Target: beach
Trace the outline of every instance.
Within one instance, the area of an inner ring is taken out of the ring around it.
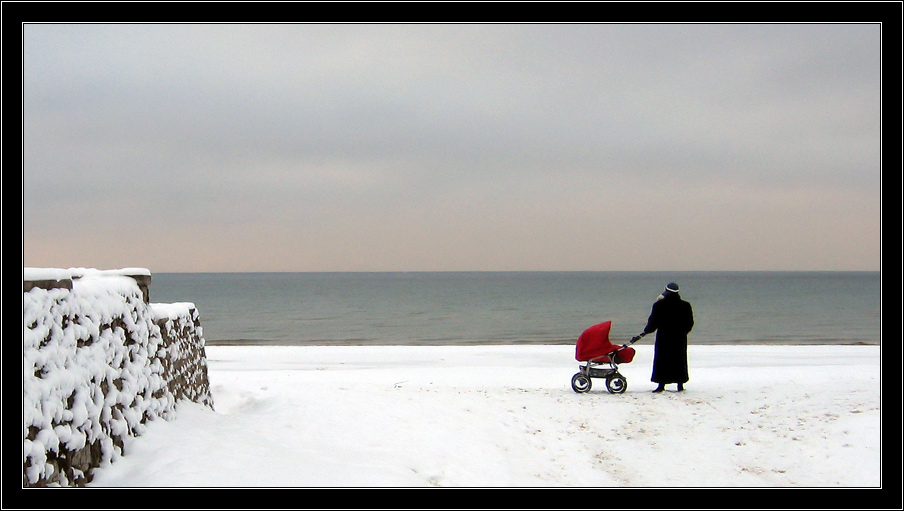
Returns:
[[[861,14],[846,3],[820,3],[816,22],[668,22],[706,4],[638,4],[636,13],[665,15],[653,22],[379,23],[34,23],[23,1],[8,13],[21,16],[23,312],[21,388],[23,489],[88,485],[91,502],[79,506],[68,492],[25,501],[52,509],[155,507],[406,509],[456,508],[563,509],[839,508],[882,505],[876,491],[900,482],[901,360],[883,334],[883,299],[891,288],[883,277],[883,214],[884,140],[886,61],[897,64],[901,3],[869,1]],[[628,383],[625,392],[611,393],[601,378],[585,393],[573,391],[576,340],[588,329],[609,321],[612,344],[635,342],[636,358],[618,368]],[[658,318],[666,289],[681,296],[690,375],[685,389],[652,393],[653,340],[675,326]],[[435,498],[435,491],[474,489],[592,490],[544,500],[525,495],[479,501],[470,491]],[[299,489],[339,490],[329,498],[272,498],[218,489]],[[726,498],[692,498],[687,489],[752,489]],[[893,381],[883,367],[894,367],[898,387],[890,409],[881,389]],[[431,491],[430,499],[395,499],[383,490]],[[126,500],[98,499],[89,489],[123,489]],[[156,489],[215,490],[180,500]],[[852,503],[839,497],[841,488],[870,494]],[[81,19],[95,4],[78,3]]]
[[[124,455],[97,470],[90,487],[340,487],[363,488],[485,487],[816,488],[879,488],[881,454],[880,346],[731,346],[693,345],[689,347],[690,380],[684,392],[651,393],[652,346],[638,346],[634,362],[619,366],[629,385],[625,394],[608,394],[603,380],[594,379],[592,391],[579,395],[570,388],[571,377],[579,368],[571,345],[483,346],[206,346],[214,410],[186,401],[178,406],[176,419],[150,421],[143,435],[126,443]]]

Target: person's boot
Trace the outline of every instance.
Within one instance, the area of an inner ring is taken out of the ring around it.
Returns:
[[[678,383],[677,386],[677,390],[680,392],[685,390],[683,385],[682,383]]]
[[[664,384],[659,384],[657,388],[652,391],[654,393],[660,393],[664,391]]]

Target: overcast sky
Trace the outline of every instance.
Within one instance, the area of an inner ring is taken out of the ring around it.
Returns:
[[[25,266],[118,268],[139,266],[155,272],[208,271],[633,270],[879,270],[880,258],[880,25],[776,25],[46,25],[24,25],[24,75],[23,260]]]

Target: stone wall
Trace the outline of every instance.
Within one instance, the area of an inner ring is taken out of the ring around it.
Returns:
[[[163,367],[163,376],[169,390],[176,401],[184,399],[207,405],[213,410],[213,402],[210,393],[207,371],[207,364],[199,313],[193,303],[177,303],[173,304],[152,304],[155,323],[159,329],[163,342],[164,355],[161,359]]]
[[[175,418],[176,402],[186,399],[214,407],[209,389],[204,341],[198,312],[192,303],[149,304],[150,272],[133,268],[109,271],[82,269],[61,270],[25,268],[23,283],[23,486],[81,486],[90,481],[92,469],[123,456],[124,438],[141,435],[147,421]]]

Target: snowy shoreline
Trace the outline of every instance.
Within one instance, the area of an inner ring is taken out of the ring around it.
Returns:
[[[207,346],[209,374],[215,412],[193,403],[181,403],[175,421],[151,421],[145,434],[126,445],[126,455],[97,471],[91,487],[169,487],[762,487],[871,488],[880,486],[880,351],[879,346],[690,346],[691,379],[685,392],[650,393],[651,347],[639,346],[636,360],[619,368],[628,380],[627,392],[617,395],[606,393],[604,382],[598,380],[589,394],[575,394],[569,383],[578,366],[572,346],[495,346],[267,347]]]
[[[471,341],[453,342],[441,341],[419,342],[403,342],[389,343],[385,342],[363,343],[359,341],[297,341],[250,339],[229,339],[225,340],[206,340],[206,346],[268,346],[272,347],[283,346],[295,347],[316,346],[360,346],[364,347],[391,346],[481,346],[532,346],[575,345],[575,340],[561,341],[517,341],[513,342],[491,341]],[[689,339],[689,345],[714,346],[880,346],[879,342],[839,340],[835,341],[777,341],[741,340],[710,342],[695,342]],[[637,345],[653,345],[652,341],[642,340]]]

